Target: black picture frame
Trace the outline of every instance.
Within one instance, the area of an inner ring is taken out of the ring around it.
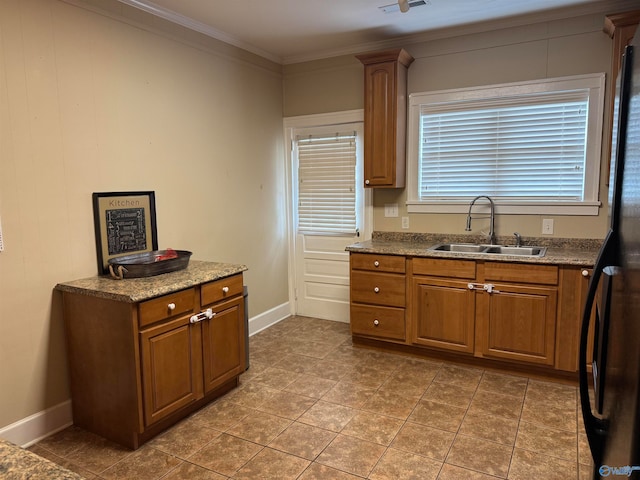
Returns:
[[[92,194],[98,273],[103,274],[108,274],[108,260],[121,256],[153,251],[158,249],[155,199],[155,191],[135,191],[133,192],[96,192]]]

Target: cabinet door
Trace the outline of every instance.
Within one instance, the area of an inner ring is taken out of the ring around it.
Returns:
[[[416,344],[461,352],[472,353],[474,348],[475,298],[475,293],[468,288],[467,282],[421,277],[413,277],[413,300],[412,311],[414,331],[412,340]]]
[[[554,361],[557,296],[557,288],[500,284],[495,284],[493,293],[478,292],[478,319],[476,336],[478,345],[477,354],[481,356],[513,360],[536,364],[553,365]]]
[[[365,139],[364,150],[365,156],[364,169],[365,186],[395,186],[396,160],[396,112],[397,108],[396,99],[396,69],[397,62],[392,61],[369,65],[365,65]]]
[[[189,322],[189,317],[183,317],[152,328],[141,331],[140,335],[142,362],[142,383],[144,395],[144,413],[145,425],[150,425],[174,412],[188,404],[202,397],[202,384],[200,347],[199,342],[199,330],[191,326]]]
[[[205,393],[210,391],[244,371],[245,367],[245,339],[244,304],[242,296],[221,304],[212,305],[214,317],[201,323],[202,327],[202,344],[204,368],[204,385]]]

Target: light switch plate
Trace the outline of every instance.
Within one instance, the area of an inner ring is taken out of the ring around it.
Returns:
[[[542,222],[542,234],[547,235],[552,235],[554,231],[554,220],[552,219],[543,219]]]
[[[385,204],[385,217],[398,217],[398,204]]]

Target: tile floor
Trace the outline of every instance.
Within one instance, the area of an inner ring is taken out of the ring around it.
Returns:
[[[241,386],[133,452],[72,426],[32,446],[31,450],[90,479],[266,479],[335,480],[360,479],[478,480],[505,479],[585,480],[590,478],[590,456],[581,424],[576,387],[452,364],[352,347],[348,324],[294,316],[250,338],[251,367],[241,378]]]

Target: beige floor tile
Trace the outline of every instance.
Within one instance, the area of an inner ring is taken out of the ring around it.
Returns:
[[[478,391],[487,391],[511,396],[524,397],[528,383],[528,378],[485,371],[478,387]]]
[[[530,380],[527,388],[526,397],[532,402],[540,406],[561,409],[575,409],[577,404],[577,387],[562,384],[535,380]]]
[[[412,422],[456,433],[459,428],[465,414],[466,410],[462,408],[425,400],[420,400],[407,420]]]
[[[474,397],[469,408],[469,412],[475,414],[488,414],[496,416],[514,419],[518,419],[522,413],[523,403],[522,398],[485,391],[477,391]]]
[[[259,452],[264,448],[252,442],[247,441],[231,435],[222,434],[193,455],[188,460],[188,461],[226,476],[232,476],[245,464]]]
[[[37,444],[28,447],[28,450],[46,459],[71,471],[80,475],[87,480],[91,480],[99,478],[96,474],[92,473],[70,461],[51,452]]]
[[[280,368],[271,367],[267,369],[260,375],[253,379],[253,381],[274,389],[282,389],[292,383],[299,378],[300,378],[301,374]]]
[[[315,358],[303,355],[293,354],[288,354],[280,361],[273,365],[273,367],[290,371],[297,373],[305,373],[308,369],[313,367],[319,360]]]
[[[591,452],[586,434],[578,434],[578,462],[585,465],[589,466],[593,465],[593,460]]]
[[[366,477],[371,471],[385,451],[385,447],[374,443],[347,436],[338,435],[316,460],[319,463],[352,474]]]
[[[323,401],[339,404],[354,408],[360,408],[375,394],[376,390],[362,385],[340,381],[322,397]]]
[[[322,397],[332,388],[337,384],[337,381],[326,379],[311,375],[304,375],[288,386],[284,388],[285,391],[317,399]]]
[[[219,474],[212,471],[188,462],[182,462],[179,466],[167,474],[168,475],[162,477],[162,480],[226,480],[228,477]]]
[[[310,460],[314,460],[338,434],[333,432],[309,425],[295,422],[276,437],[268,446],[272,448]]]
[[[467,409],[475,393],[475,389],[470,389],[462,388],[454,384],[441,383],[434,380],[423,395],[422,399],[451,405]]]
[[[474,368],[462,367],[455,365],[443,364],[434,380],[441,383],[450,383],[466,389],[476,389],[479,383],[483,373],[483,370]]]
[[[454,433],[429,427],[422,425],[407,422],[402,428],[391,445],[393,448],[431,458],[440,462],[444,461],[450,449],[455,437]]]
[[[143,446],[131,455],[100,473],[100,477],[109,480],[128,480],[132,479],[141,480],[154,480],[169,472],[180,464],[181,460],[174,456],[165,453],[148,446]]]
[[[329,355],[334,348],[329,347],[323,343],[308,341],[304,342],[296,343],[293,344],[292,352],[297,354],[312,357],[318,359],[323,359]]]
[[[316,403],[315,399],[289,392],[281,391],[274,394],[259,406],[255,408],[257,410],[294,420],[296,419]]]
[[[200,426],[215,430],[224,431],[240,421],[250,414],[255,413],[254,409],[240,405],[225,397],[205,407],[194,414],[189,419],[189,421]]]
[[[521,421],[519,425],[516,443],[516,448],[527,450],[559,458],[570,461],[577,461],[577,434],[527,422]]]
[[[556,480],[578,480],[577,463],[571,462],[548,456],[515,448],[508,476],[508,480],[529,480],[533,479]]]
[[[324,359],[319,361],[311,367],[309,367],[305,373],[330,380],[339,381],[353,368],[351,364],[331,359]]]
[[[239,405],[250,408],[254,408],[259,406],[272,396],[280,391],[277,389],[271,388],[254,380],[244,386],[235,389],[225,395],[224,399]]]
[[[578,413],[576,408],[555,408],[548,406],[541,405],[540,402],[531,401],[528,397],[525,397],[521,419],[533,423],[544,425],[554,428],[568,431],[575,432],[577,427],[577,417]]]
[[[83,447],[85,445],[93,443],[102,443],[106,441],[98,436],[75,426],[70,426],[40,441],[37,445],[61,457],[64,457]],[[130,452],[123,448],[124,456]]]
[[[515,445],[516,436],[518,429],[518,420],[490,415],[483,415],[475,413],[468,413],[465,417],[458,433],[468,436],[492,441],[511,446]]]
[[[268,444],[289,426],[292,422],[291,420],[262,412],[257,412],[246,417],[228,430],[227,433],[243,439],[263,446]]]
[[[187,458],[221,434],[220,431],[202,426],[196,421],[191,418],[181,422],[177,425],[160,435],[151,440],[148,445],[156,449],[183,459]]]
[[[324,465],[319,464],[314,462],[309,466],[299,478],[299,480],[360,480],[363,478],[344,472],[335,469]]]
[[[320,400],[302,415],[298,420],[299,422],[336,432],[340,432],[344,427],[356,414],[357,410],[342,405],[334,404]]]
[[[425,392],[431,382],[429,381],[423,381],[415,378],[409,379],[403,376],[397,376],[395,371],[391,375],[378,390],[381,392],[386,392],[409,397],[420,398]]]
[[[254,457],[232,477],[237,480],[295,480],[306,469],[310,462],[295,456],[275,450],[269,448],[265,448]]]
[[[390,448],[385,453],[368,478],[375,480],[435,480],[442,466],[441,462],[422,457],[414,454]]]
[[[594,476],[594,469],[593,465],[591,465],[579,464],[579,480],[593,480]]]
[[[362,412],[354,416],[341,432],[341,434],[350,436],[373,442],[381,445],[388,446],[392,441],[403,425],[403,421],[395,418],[366,412]]]
[[[482,473],[445,463],[436,480],[496,480],[497,477],[491,475],[487,475]]]
[[[123,460],[132,454],[131,450],[97,436],[90,436],[87,441],[83,442],[79,448],[72,451],[64,457],[81,468],[82,468],[94,473],[100,473],[118,462]]]
[[[505,478],[508,473],[512,450],[512,448],[504,445],[480,439],[458,435],[455,440],[446,458],[446,463],[450,464],[487,474]]]
[[[356,365],[340,379],[347,382],[361,384],[368,387],[377,389],[390,377],[391,372],[364,365]]]
[[[364,410],[373,412],[379,414],[394,417],[405,421],[411,413],[418,402],[418,398],[414,397],[410,397],[403,395],[387,391],[377,391],[361,408]]]

